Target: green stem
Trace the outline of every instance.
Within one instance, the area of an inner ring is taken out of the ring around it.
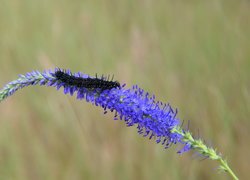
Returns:
[[[176,133],[181,135],[183,137],[182,139],[184,143],[187,143],[191,145],[191,149],[192,149],[198,152],[204,156],[209,158],[209,159],[218,161],[220,164],[220,169],[224,171],[229,173],[229,174],[234,180],[238,180],[238,178],[230,168],[225,160],[223,160],[221,156],[217,154],[216,150],[210,147],[206,146],[202,140],[200,139],[194,139],[192,135],[189,131],[183,131],[183,129],[181,127],[177,126],[172,129],[172,133]]]
[[[238,180],[238,178],[231,169],[228,165],[226,161],[221,158],[219,159],[218,160],[221,165],[220,166],[223,170],[227,172],[231,175],[233,179]]]

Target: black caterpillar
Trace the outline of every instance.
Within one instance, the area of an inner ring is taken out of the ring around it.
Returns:
[[[77,77],[70,73],[71,74],[66,73],[66,71],[64,70],[59,69],[55,71],[54,75],[56,78],[58,80],[62,82],[66,85],[70,86],[74,86],[78,88],[95,89],[105,90],[109,90],[113,88],[119,88],[121,87],[119,82],[117,81],[113,81],[113,76],[111,80],[109,80],[109,75],[108,78],[107,78],[103,76],[100,78],[97,77],[97,74],[95,78],[91,78],[89,77],[85,78],[81,77]]]

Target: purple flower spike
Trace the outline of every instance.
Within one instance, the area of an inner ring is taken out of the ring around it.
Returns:
[[[60,87],[64,87],[64,93],[73,95],[75,91],[77,95],[77,99],[84,99],[89,102],[104,109],[104,114],[106,114],[108,109],[115,112],[114,120],[120,119],[125,121],[126,125],[129,126],[137,125],[138,133],[143,135],[144,137],[148,136],[151,140],[155,136],[155,142],[163,144],[167,149],[172,143],[176,144],[178,142],[182,144],[187,144],[182,142],[182,137],[176,133],[172,133],[172,129],[176,126],[180,125],[180,121],[176,117],[177,113],[177,109],[174,110],[169,104],[165,104],[161,102],[155,100],[155,96],[150,96],[148,92],[144,92],[144,90],[135,85],[130,89],[126,89],[124,85],[114,86],[114,88],[108,88],[106,89],[101,86],[107,87],[104,81],[108,78],[103,77],[97,81],[97,77],[91,77],[87,75],[80,73],[72,73],[68,70],[64,71],[57,69],[51,73],[51,76],[55,77],[55,86],[59,89]],[[88,81],[88,86],[80,83],[84,83],[83,79],[89,79],[90,77],[94,82]],[[58,76],[58,71],[65,73]],[[185,151],[189,149],[185,146]]]
[[[105,77],[101,76],[101,78],[88,76],[79,72],[74,74],[69,71],[71,70],[62,70],[57,68],[53,71],[45,71],[42,73],[38,71],[34,71],[25,75],[20,75],[18,79],[9,83],[0,90],[0,102],[20,89],[27,86],[34,85],[45,85],[54,87],[58,90],[62,87],[64,87],[64,93],[72,95],[76,92],[76,97],[80,100],[84,99],[94,105],[102,107],[105,115],[108,109],[109,110],[114,113],[114,120],[124,120],[124,121],[128,127],[136,125],[139,134],[150,139],[154,138],[157,143],[161,143],[166,148],[170,147],[173,144],[181,143],[185,146],[177,152],[181,154],[191,149],[196,151],[200,154],[213,160],[217,160],[220,164],[220,169],[230,174],[233,179],[238,180],[237,177],[220,154],[217,154],[216,150],[210,147],[206,146],[202,140],[193,138],[192,134],[187,130],[183,130],[177,117],[177,109],[173,109],[169,104],[165,104],[159,101],[155,101],[155,95],[151,96],[136,85],[129,89],[125,89],[125,84],[121,85],[118,81],[109,80],[109,76]]]
[[[80,100],[84,99],[89,102],[104,109],[104,114],[106,114],[108,110],[115,113],[114,120],[121,119],[119,120],[124,120],[127,126],[132,126],[137,125],[138,133],[145,137],[154,138],[157,143],[164,144],[165,148],[169,147],[172,143],[176,144],[178,142],[182,144],[188,144],[183,142],[182,141],[182,136],[172,132],[173,128],[180,125],[180,121],[176,117],[177,113],[177,109],[173,109],[170,105],[155,100],[155,95],[151,96],[142,89],[135,85],[128,89],[125,88],[125,84],[121,85],[118,81],[109,80],[109,77],[92,77],[86,74],[80,72],[76,73],[73,73],[69,70],[62,70],[57,68],[53,71],[43,71],[45,72],[34,71],[25,75],[20,75],[18,79],[6,85],[1,92],[0,97],[0,101],[11,95],[17,90],[30,85],[45,85],[55,87],[58,91],[62,86],[64,89],[63,93],[72,95],[76,92],[76,97]],[[189,146],[185,146],[185,151],[189,149]]]

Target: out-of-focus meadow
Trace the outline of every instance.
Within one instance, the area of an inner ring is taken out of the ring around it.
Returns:
[[[136,84],[153,94],[161,101],[168,102],[179,109],[179,117],[187,124],[190,119],[189,128],[194,134],[205,139],[208,144],[218,149],[227,159],[232,168],[241,179],[249,179],[250,115],[250,4],[248,0],[173,1],[169,0],[121,1],[112,0],[98,1],[70,1],[48,0],[37,1],[27,0],[1,0],[0,7],[0,83],[1,87],[9,81],[16,79],[18,74],[36,70],[40,70],[58,67],[71,69],[73,72],[80,71],[90,74],[114,74],[115,78],[129,87]],[[124,122],[112,120],[112,112],[104,116],[102,110],[83,101],[77,101],[74,97],[66,96],[52,88],[35,86],[23,89],[0,104],[0,180],[17,180],[92,179],[114,180],[119,179],[143,179],[147,180],[160,179],[190,179],[229,179],[228,175],[217,171],[217,163],[209,160],[205,160],[191,152],[179,156],[176,152],[180,147],[174,146],[166,150],[161,146],[138,135],[135,128],[126,128]]]

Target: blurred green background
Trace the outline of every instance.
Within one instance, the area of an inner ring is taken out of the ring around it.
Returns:
[[[250,123],[249,119],[250,109],[250,2],[246,0],[175,1],[171,0],[130,0],[126,1],[106,0],[101,1],[31,0],[0,0],[0,83],[1,87],[8,82],[17,78],[18,74],[57,67],[65,68],[90,74],[114,74],[115,78],[130,87],[135,84],[156,95],[157,99],[168,102],[179,109],[179,117],[186,122],[190,119],[190,129],[197,136],[204,138],[208,144],[218,149],[227,159],[232,168],[241,179],[248,179],[249,173]],[[93,179],[115,180],[140,179],[150,180],[177,179],[193,180],[206,179],[230,179],[227,174],[217,172],[217,163],[209,160],[201,161],[201,157],[191,152],[179,156],[176,152],[180,147],[174,146],[166,150],[161,146],[138,135],[135,128],[126,128],[123,122],[113,120],[112,112],[105,116],[102,110],[82,101],[78,101],[73,97],[63,95],[62,90],[58,93],[54,88],[40,87],[24,88],[0,104],[0,180],[49,180],[60,179],[64,180]]]

